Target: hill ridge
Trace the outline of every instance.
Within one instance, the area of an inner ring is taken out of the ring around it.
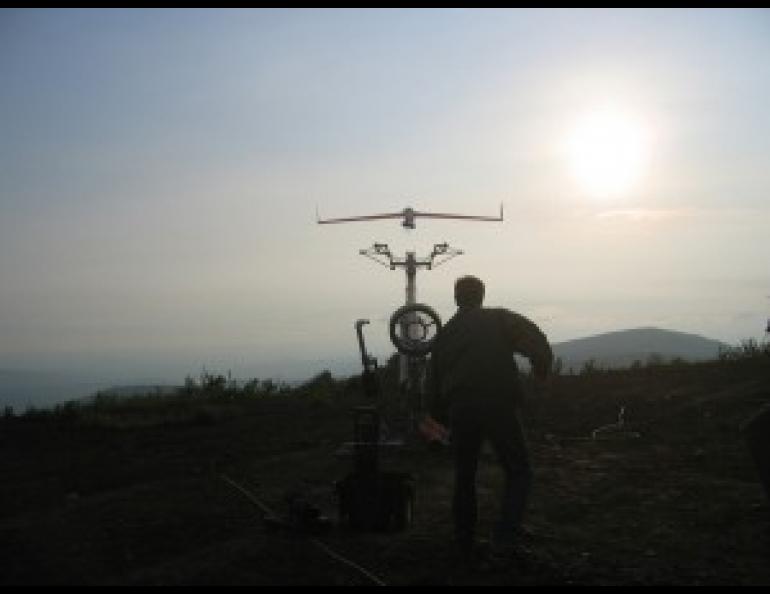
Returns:
[[[561,359],[564,367],[580,367],[591,360],[598,365],[609,367],[621,367],[631,365],[636,361],[644,363],[652,356],[659,356],[665,360],[679,358],[690,361],[700,361],[718,358],[721,349],[730,346],[723,342],[697,334],[660,328],[652,326],[610,331],[585,337],[563,341],[553,344],[554,354]]]

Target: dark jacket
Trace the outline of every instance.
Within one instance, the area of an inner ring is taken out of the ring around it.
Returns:
[[[497,401],[501,399],[514,399],[520,396],[518,372],[513,355],[518,353],[530,359],[536,376],[543,379],[550,371],[553,355],[546,337],[535,324],[523,316],[502,308],[460,308],[440,331],[432,348],[431,362],[433,413],[444,417],[449,405],[463,403]]]

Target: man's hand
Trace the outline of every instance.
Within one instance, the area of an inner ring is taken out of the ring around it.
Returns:
[[[450,432],[445,426],[437,421],[431,415],[426,415],[420,422],[418,428],[421,435],[429,442],[437,442],[443,445],[450,445]]]

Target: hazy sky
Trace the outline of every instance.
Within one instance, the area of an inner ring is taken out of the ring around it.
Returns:
[[[399,255],[412,248],[422,255],[444,239],[467,253],[436,270],[418,275],[418,298],[451,316],[453,279],[470,272],[486,280],[488,304],[510,307],[536,320],[554,342],[627,327],[656,326],[731,341],[762,336],[770,305],[770,203],[770,11],[760,10],[1,10],[0,15],[0,367],[88,370],[97,375],[178,379],[205,366],[263,377],[305,377],[326,367],[355,369],[358,363],[353,322],[362,316],[373,320],[366,332],[376,356],[390,354],[385,321],[404,298],[404,278],[356,254],[378,240]],[[409,232],[394,221],[318,227],[314,216],[342,216],[413,208],[495,215],[502,201],[507,212],[504,224],[421,221]]]

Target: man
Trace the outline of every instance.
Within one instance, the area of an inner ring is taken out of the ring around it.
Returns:
[[[478,460],[483,443],[488,439],[494,448],[505,475],[505,485],[501,500],[500,516],[492,535],[493,549],[502,550],[515,545],[530,489],[532,472],[518,412],[521,394],[518,372],[513,355],[518,352],[530,359],[536,380],[542,383],[549,374],[553,358],[547,339],[537,326],[524,317],[503,308],[483,308],[484,284],[477,278],[468,275],[457,280],[455,286],[456,313],[440,331],[432,350],[433,415],[440,420],[448,418],[450,422],[455,464],[455,480],[453,506],[456,539],[460,554],[466,561],[471,559],[477,517],[476,480]]]

